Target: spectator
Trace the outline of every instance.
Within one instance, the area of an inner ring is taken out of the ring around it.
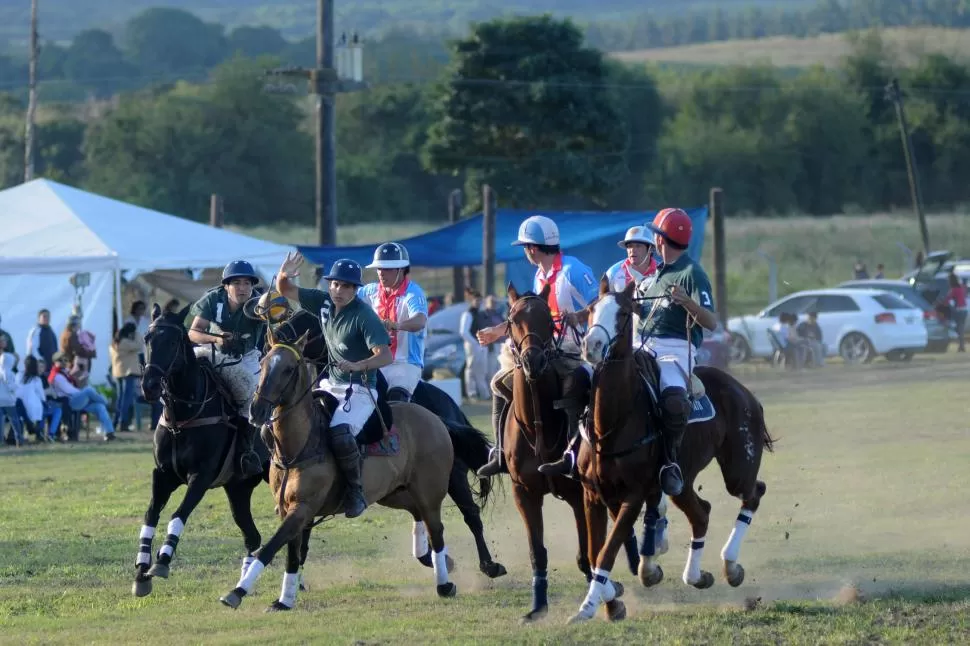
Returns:
[[[171,298],[165,305],[163,309],[163,313],[170,314],[176,314],[181,308],[181,302],[175,298]],[[147,331],[147,325],[146,327],[146,333]],[[139,338],[143,338],[144,334],[143,336]]]
[[[124,323],[132,323],[135,327],[135,331],[134,338],[139,339],[143,339],[147,333],[150,322],[147,313],[147,307],[144,301],[138,300],[132,304],[129,316],[125,319]]]
[[[807,348],[813,358],[813,366],[820,366],[824,365],[826,350],[823,340],[823,336],[822,331],[817,321],[818,317],[817,312],[813,311],[808,313],[808,319],[799,323],[796,329],[797,336]]]
[[[42,308],[38,313],[37,323],[28,333],[26,354],[33,356],[49,368],[53,366],[53,355],[58,351],[58,338],[50,324],[50,311]],[[46,372],[41,375],[46,378]]]
[[[18,412],[23,419],[28,432],[35,435],[38,441],[46,441],[47,435],[44,430],[45,408],[46,399],[43,379],[40,375],[38,360],[32,356],[27,356],[24,362],[24,372],[22,377],[18,382],[16,395]]]
[[[854,267],[854,277],[856,280],[865,279],[869,279],[869,274],[865,264],[860,261],[857,261]]]
[[[1,328],[0,329],[0,337],[4,337],[6,340],[6,346],[7,352],[14,354],[15,358],[17,355],[14,344],[13,339],[10,334]],[[19,356],[18,358],[18,364],[19,362]]]
[[[96,350],[93,346],[93,335],[81,329],[81,318],[79,314],[72,314],[60,337],[60,349],[71,368],[72,381],[81,388],[86,385],[90,376],[91,360],[96,357]]]
[[[118,385],[117,405],[114,420],[115,427],[121,431],[130,430],[131,416],[140,388],[139,382],[142,371],[139,356],[144,344],[135,339],[137,328],[133,322],[128,322],[117,332],[109,348],[111,362],[112,376]]]
[[[75,412],[82,411],[96,414],[101,424],[105,441],[111,441],[115,439],[115,434],[113,422],[107,410],[107,400],[91,386],[80,388],[73,382],[68,374],[68,363],[66,355],[62,352],[57,352],[54,357],[54,365],[49,374],[48,380],[56,397],[67,397],[70,410]]]
[[[875,279],[885,279],[884,268],[884,264],[878,263],[876,268],[877,270],[874,276]]]
[[[469,398],[488,399],[490,395],[490,390],[486,375],[488,356],[486,348],[479,344],[476,337],[478,331],[485,328],[484,319],[484,313],[481,309],[482,300],[480,292],[467,290],[466,295],[469,305],[467,311],[463,313],[460,319],[459,330],[464,343],[465,359],[465,383],[466,393]]]
[[[23,430],[20,417],[16,407],[16,379],[12,370],[16,364],[15,356],[11,353],[6,351],[6,341],[5,337],[0,337],[0,435],[4,431],[6,418],[10,419],[13,434],[7,440],[8,444],[20,445],[23,441]]]
[[[48,437],[52,441],[57,439],[63,414],[65,409],[70,410],[67,404],[67,399],[58,399],[56,394],[44,375],[48,374],[49,368],[44,364],[43,360],[38,360],[38,373],[42,376],[45,399],[44,404],[44,417],[48,422]]]
[[[490,294],[485,299],[485,304],[484,315],[486,328],[502,323],[505,318],[504,307],[500,307],[495,296]],[[499,368],[498,354],[502,346],[501,342],[496,342],[487,346],[488,354],[488,367],[486,373],[486,379],[490,382],[492,378]],[[505,337],[502,337],[498,340],[500,341]]]
[[[798,338],[794,325],[797,320],[796,315],[789,313],[781,313],[778,322],[770,328],[781,348],[785,361],[786,368],[800,370],[804,365],[807,348]]]
[[[953,321],[958,339],[958,352],[965,352],[965,330],[968,310],[967,307],[967,286],[961,283],[958,276],[952,270],[948,275],[949,290],[941,301],[950,306],[950,319]]]

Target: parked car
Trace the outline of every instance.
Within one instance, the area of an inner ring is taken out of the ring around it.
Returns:
[[[460,316],[468,309],[467,303],[457,303],[437,311],[428,318],[425,348],[425,363],[422,378],[426,380],[431,379],[435,370],[443,369],[461,379],[464,393],[464,371],[465,357],[463,341],[459,333]]]
[[[755,315],[731,318],[728,323],[732,346],[732,361],[744,361],[752,357],[771,358],[775,352],[767,331],[778,322],[779,314],[788,313],[799,315],[814,311],[818,313],[818,321],[828,356],[840,356],[848,363],[870,362],[878,355],[885,355],[891,360],[907,360],[926,347],[928,335],[921,310],[896,294],[875,289],[845,289],[833,288],[798,292],[782,298]]]
[[[696,353],[697,366],[710,366],[726,370],[729,366],[731,358],[731,345],[730,341],[731,335],[719,322],[714,332],[705,329],[702,345]]]
[[[891,292],[900,296],[917,307],[922,311],[923,321],[927,328],[928,340],[925,352],[947,352],[951,336],[955,336],[948,325],[940,319],[939,313],[932,303],[928,302],[907,280],[877,279],[848,280],[837,287],[845,289],[877,289]]]
[[[902,278],[911,285],[929,302],[935,304],[939,298],[949,290],[948,279],[948,273],[953,272],[963,281],[970,279],[970,260],[953,260],[951,251],[937,251],[929,254],[920,267],[904,274]]]

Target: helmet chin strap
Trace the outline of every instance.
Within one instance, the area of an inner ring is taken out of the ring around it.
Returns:
[[[387,287],[384,287],[384,289],[389,290],[393,290],[398,288],[403,281],[404,277],[404,268],[399,268],[395,270],[397,272],[396,279],[393,284]]]

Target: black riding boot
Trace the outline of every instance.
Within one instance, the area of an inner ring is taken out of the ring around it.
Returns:
[[[489,477],[497,475],[505,470],[503,455],[504,427],[504,420],[507,401],[505,398],[497,394],[493,393],[492,398],[492,425],[495,436],[495,445],[490,454],[488,462],[480,468],[476,472],[479,477]]]
[[[684,388],[670,387],[661,392],[660,404],[667,461],[660,471],[660,482],[663,492],[669,496],[677,496],[682,492],[684,484],[681,470],[677,462],[678,453],[686,428],[691,408],[687,392]]]
[[[557,461],[540,465],[538,469],[541,474],[548,476],[558,476],[575,477],[575,471],[580,443],[579,425],[582,409],[574,404],[564,409],[567,419],[567,445],[563,456]]]
[[[242,477],[249,477],[261,475],[263,470],[260,458],[254,447],[256,433],[256,429],[247,420],[243,419],[246,425],[239,430],[239,452],[240,456],[239,461],[241,473]]]
[[[331,437],[331,445],[339,467],[347,481],[344,501],[346,518],[353,518],[361,515],[367,507],[367,503],[364,497],[361,481],[361,457],[358,445],[352,433],[349,425],[341,424],[330,429]]]

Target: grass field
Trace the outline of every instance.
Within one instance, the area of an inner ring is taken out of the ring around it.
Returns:
[[[443,601],[435,597],[432,574],[410,558],[410,521],[403,513],[374,507],[358,520],[326,523],[314,535],[306,575],[311,590],[300,595],[296,613],[264,616],[263,609],[278,595],[282,564],[274,561],[240,611],[230,611],[217,602],[236,582],[242,546],[222,493],[212,491],[189,520],[168,581],[157,581],[152,597],[132,598],[130,587],[138,530],[148,497],[152,459],[146,433],[135,433],[115,443],[0,450],[0,642],[5,644],[334,643],[611,643],[624,641],[703,644],[740,643],[967,643],[970,635],[970,509],[966,497],[970,451],[970,412],[959,396],[970,388],[970,360],[951,355],[902,365],[840,366],[790,376],[761,367],[740,367],[741,378],[762,398],[771,430],[778,439],[777,453],[765,457],[761,474],[769,489],[740,555],[749,577],[738,590],[719,581],[708,591],[689,589],[679,581],[689,538],[684,516],[671,510],[671,551],[660,560],[668,577],[659,587],[645,591],[619,566],[615,577],[627,585],[628,621],[612,626],[598,619],[579,628],[562,626],[581,601],[586,588],[573,564],[576,541],[567,506],[551,499],[546,507],[551,569],[551,612],[541,625],[522,627],[516,621],[528,605],[530,571],[523,528],[508,494],[497,498],[485,521],[494,556],[509,568],[509,575],[493,582],[478,573],[472,539],[452,507],[446,513],[447,536],[457,564],[458,599]],[[714,507],[704,568],[718,571],[717,554],[737,514],[737,502],[727,497],[714,466],[701,476],[702,493]],[[258,524],[266,538],[275,526],[269,490],[262,486],[253,498]],[[484,409],[473,409],[476,422],[485,427]]]
[[[910,268],[899,243],[915,251],[921,246],[915,216],[906,213],[824,217],[747,218],[730,215],[726,227],[728,288],[731,315],[758,311],[767,304],[769,295],[769,264],[758,252],[772,256],[779,267],[778,289],[780,296],[803,289],[832,286],[853,277],[852,269],[857,259],[865,262],[872,274],[879,262],[885,263],[887,277],[899,276]],[[929,215],[928,228],[934,249],[947,248],[962,257],[970,257],[970,219],[965,213]],[[441,225],[425,223],[402,223],[392,225],[378,224],[356,225],[341,228],[337,236],[342,244],[377,243],[419,234]],[[262,227],[243,231],[249,234],[283,243],[300,244],[313,239],[312,229],[304,227],[273,228]],[[416,272],[416,277],[432,295],[447,285],[451,275],[450,270],[432,272]],[[713,270],[712,230],[708,227],[704,252],[704,263],[709,272]]]
[[[629,62],[690,64],[698,66],[768,64],[783,68],[804,68],[816,65],[837,67],[851,50],[846,33],[835,33],[806,38],[786,37],[773,37],[758,39],[724,41],[664,48],[617,52],[610,54],[616,59]],[[896,53],[901,64],[911,64],[925,53],[942,53],[957,59],[966,59],[970,53],[970,30],[935,28],[891,28],[880,31],[885,43]]]

